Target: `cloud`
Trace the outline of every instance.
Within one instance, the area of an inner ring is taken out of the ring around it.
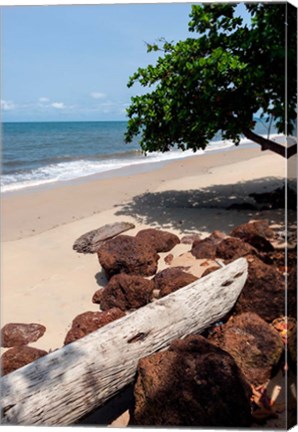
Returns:
[[[56,109],[65,109],[65,106],[63,102],[54,102],[51,104],[51,108],[52,107]]]
[[[12,101],[2,100],[1,101],[1,109],[5,111],[13,110],[16,106],[15,105]]]
[[[97,99],[103,99],[107,96],[103,93],[99,92],[91,92],[90,95],[92,98]]]
[[[40,97],[39,100],[39,102],[43,102],[41,103],[45,102],[49,102],[50,99],[46,97]]]

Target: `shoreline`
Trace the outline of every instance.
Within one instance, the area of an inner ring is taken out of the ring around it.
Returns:
[[[141,173],[144,173],[156,170],[173,162],[189,159],[189,158],[215,154],[225,152],[234,151],[238,148],[233,144],[223,148],[209,148],[203,153],[194,153],[185,155],[183,151],[180,156],[157,161],[153,160],[145,160],[145,159],[133,162],[124,166],[112,168],[105,171],[101,171],[68,179],[60,180],[55,180],[29,186],[25,186],[10,190],[1,191],[1,197],[4,197],[14,195],[14,196],[46,190],[59,188],[65,186],[79,184],[94,180],[108,179],[116,177],[124,177],[128,175],[133,175]],[[253,148],[260,149],[259,145],[252,142],[245,142],[241,144],[241,149],[248,149]]]
[[[37,188],[12,193],[2,194],[2,241],[9,241],[32,236],[64,224],[79,220],[121,204],[135,196],[144,193],[148,189],[152,190],[168,180],[182,179],[186,176],[195,176],[205,174],[209,169],[227,165],[232,165],[240,161],[246,161],[253,158],[263,158],[271,154],[268,152],[261,152],[259,148],[237,148],[233,147],[225,151],[212,152],[160,163],[153,169],[151,163],[149,169],[138,171],[125,168],[118,170],[116,174],[109,172],[104,176],[94,175],[55,185],[55,187]]]

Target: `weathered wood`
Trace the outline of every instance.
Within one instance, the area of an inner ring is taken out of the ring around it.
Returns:
[[[247,277],[247,261],[242,258],[209,275],[106,326],[6,376],[1,379],[2,398],[1,403],[3,424],[36,425],[64,425],[71,424],[109,399],[133,380],[139,359],[152,353],[167,347],[173,339],[200,332],[227,314],[235,303],[243,287]]]
[[[73,244],[73,249],[80,253],[95,253],[100,247],[104,242],[128,230],[135,228],[134,224],[126,222],[117,222],[112,224],[107,224],[100,228],[88,232],[79,237]]]

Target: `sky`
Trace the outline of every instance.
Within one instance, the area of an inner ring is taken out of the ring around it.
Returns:
[[[2,39],[1,48],[2,65],[1,70],[1,105],[2,121],[55,121],[126,120],[125,108],[129,105],[130,97],[145,91],[138,85],[127,88],[128,78],[139,68],[155,62],[157,53],[147,53],[146,42],[153,42],[161,36],[170,41],[179,41],[194,33],[187,33],[191,4],[172,4],[143,4],[43,6],[18,6],[1,8]]]
[[[127,89],[128,78],[140,67],[154,62],[157,57],[155,53],[147,54],[145,42],[153,42],[160,37],[176,41],[187,36],[187,25],[189,21],[190,4],[141,4],[133,5],[59,6],[7,7],[2,8],[2,79],[1,104],[3,121],[104,120],[125,120],[125,109],[128,105],[132,95],[140,92],[140,87]]]

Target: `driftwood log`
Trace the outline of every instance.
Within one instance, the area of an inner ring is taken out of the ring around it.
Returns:
[[[69,425],[101,405],[117,393],[125,386],[133,381],[139,359],[167,347],[173,339],[180,338],[193,333],[199,333],[226,315],[234,305],[243,287],[247,277],[247,263],[244,258],[240,258],[227,266],[163,298],[143,307],[128,315],[40,359],[1,378],[1,396],[2,424],[33,425]]]
[[[74,250],[80,253],[95,253],[105,241],[109,240],[122,233],[128,230],[135,228],[134,224],[127,222],[116,222],[112,224],[107,224],[102,227],[98,229],[93,230],[86,233],[81,236],[74,242],[73,247]]]

